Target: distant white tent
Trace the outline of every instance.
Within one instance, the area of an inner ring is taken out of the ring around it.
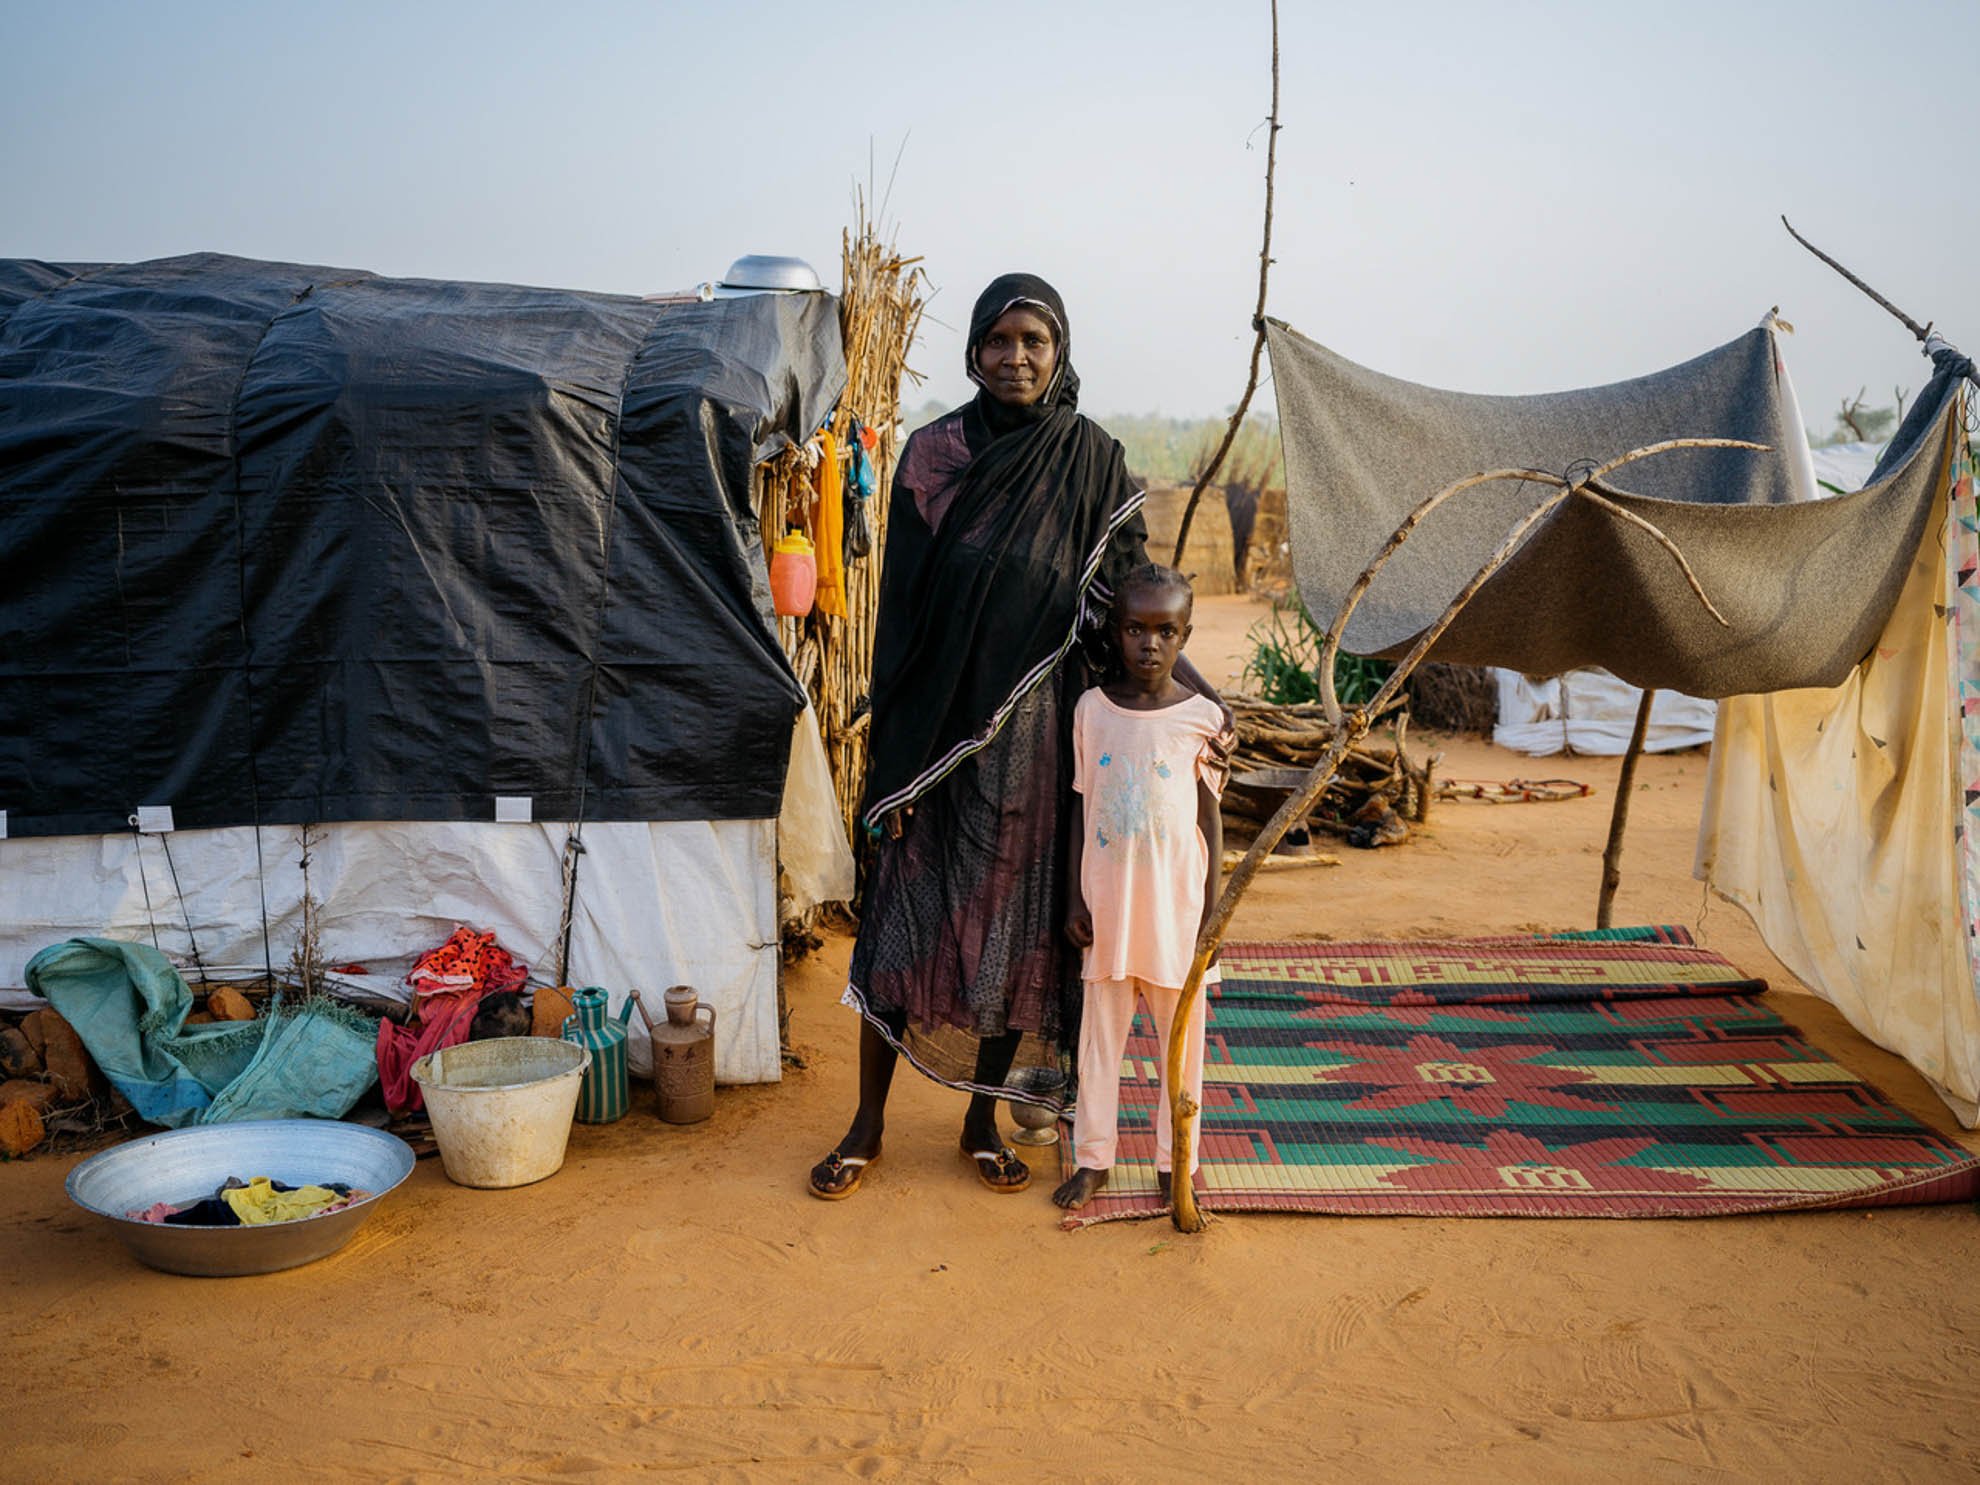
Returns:
[[[1530,678],[1512,670],[1494,669],[1498,685],[1498,714],[1492,737],[1495,744],[1536,757],[1558,754],[1617,755],[1627,750],[1642,692],[1602,668],[1583,668],[1550,678]],[[1654,700],[1645,745],[1647,752],[1664,752],[1708,744],[1713,736],[1715,703],[1670,692],[1659,692]]]

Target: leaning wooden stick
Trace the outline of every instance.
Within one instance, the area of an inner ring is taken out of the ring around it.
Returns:
[[[1932,322],[1921,325],[1915,320],[1833,257],[1815,246],[1795,229],[1783,214],[1781,219],[1786,230],[1805,248],[1905,325],[1921,343],[1928,342],[1933,326]],[[1976,387],[1980,387],[1980,375],[1970,370],[1966,376]]]
[[[1611,500],[1594,498],[1588,487],[1594,480],[1640,458],[1677,448],[1718,447],[1766,451],[1768,446],[1731,439],[1675,439],[1629,452],[1575,481],[1541,471],[1509,469],[1462,478],[1423,501],[1406,518],[1351,587],[1323,643],[1318,675],[1325,711],[1334,728],[1333,738],[1298,790],[1291,794],[1265,825],[1229,877],[1203,929],[1174,1015],[1166,1067],[1172,1117],[1171,1220],[1179,1232],[1201,1232],[1204,1220],[1196,1204],[1190,1172],[1195,1143],[1194,1119],[1200,1108],[1182,1083],[1183,1064],[1191,1018],[1211,957],[1217,952],[1241,897],[1287,831],[1311,810],[1344,760],[1428,652],[1487,581],[1513,555],[1534,527],[1570,498],[1588,498],[1598,510],[1625,515]],[[1514,525],[1495,552],[1417,640],[1368,703],[1343,713],[1331,678],[1346,625],[1376,576],[1426,515],[1460,492],[1506,478],[1551,485],[1554,491]],[[1727,621],[1703,594],[1681,552],[1653,524],[1638,520],[1677,560],[1700,598],[1723,626]]]
[[[1629,742],[1619,770],[1609,832],[1603,856],[1603,871],[1598,897],[1596,928],[1610,928],[1615,895],[1620,885],[1620,861],[1636,767],[1644,747],[1649,720],[1656,691],[1647,687],[1642,693]]]
[[[1257,387],[1266,334],[1263,320],[1269,273],[1277,135],[1279,131],[1279,63],[1277,2],[1272,0],[1272,98],[1269,125],[1263,232],[1257,302],[1253,320],[1255,335],[1246,387],[1232,415],[1220,445],[1198,477],[1182,513],[1171,565],[1180,569],[1193,517],[1204,490],[1217,474],[1236,437]]]

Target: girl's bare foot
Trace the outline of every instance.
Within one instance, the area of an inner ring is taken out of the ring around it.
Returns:
[[[1077,1211],[1086,1205],[1107,1183],[1110,1173],[1106,1170],[1081,1167],[1055,1190],[1052,1198],[1056,1205],[1069,1211]]]

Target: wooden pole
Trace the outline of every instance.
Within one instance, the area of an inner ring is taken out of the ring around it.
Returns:
[[[1781,219],[1786,230],[1805,248],[1905,325],[1921,343],[1927,343],[1933,328],[1932,322],[1921,325],[1915,320],[1833,257],[1816,247],[1796,230],[1783,214]],[[1980,375],[1970,370],[1966,378],[1980,388]],[[1947,347],[1953,349],[1950,342],[1940,338]]]
[[[1246,387],[1232,415],[1220,445],[1196,481],[1182,515],[1171,565],[1180,569],[1194,514],[1206,485],[1215,477],[1236,437],[1258,385],[1261,360],[1266,338],[1264,318],[1269,270],[1272,261],[1270,250],[1273,214],[1276,138],[1281,126],[1279,122],[1279,61],[1277,0],[1271,0],[1272,49],[1272,93],[1269,129],[1263,229],[1258,294],[1253,320],[1255,335]]]
[[[1619,770],[1609,832],[1603,858],[1603,867],[1596,918],[1597,929],[1610,928],[1614,897],[1620,884],[1620,861],[1636,767],[1644,746],[1648,724],[1656,691],[1646,688],[1642,693],[1631,736]]]
[[[1620,466],[1673,448],[1726,447],[1765,451],[1768,446],[1730,439],[1673,439],[1628,452],[1573,482],[1546,472],[1510,468],[1460,479],[1425,500],[1410,513],[1349,590],[1323,644],[1318,676],[1324,709],[1336,732],[1303,783],[1276,811],[1233,870],[1199,936],[1191,967],[1174,1015],[1166,1072],[1172,1115],[1171,1223],[1181,1232],[1199,1233],[1205,1224],[1194,1198],[1190,1169],[1195,1143],[1194,1119],[1200,1108],[1181,1083],[1186,1038],[1210,960],[1220,947],[1239,900],[1288,829],[1311,809],[1343,761],[1423,658],[1478,591],[1524,541],[1531,530],[1569,498],[1585,498],[1605,513],[1625,515],[1611,500],[1592,496],[1588,487]],[[1492,480],[1532,480],[1555,490],[1515,524],[1495,552],[1412,647],[1367,704],[1343,714],[1332,680],[1332,670],[1348,620],[1377,575],[1424,517],[1450,497]],[[1665,545],[1721,626],[1727,622],[1705,597],[1681,552],[1653,524],[1631,517]]]

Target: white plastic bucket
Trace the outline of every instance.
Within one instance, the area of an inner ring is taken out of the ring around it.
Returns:
[[[582,1077],[592,1058],[586,1049],[561,1040],[533,1036],[468,1042],[430,1054],[416,1061],[410,1076],[421,1087],[447,1177],[458,1184],[479,1188],[504,1188],[529,1184],[554,1174],[563,1163]]]

